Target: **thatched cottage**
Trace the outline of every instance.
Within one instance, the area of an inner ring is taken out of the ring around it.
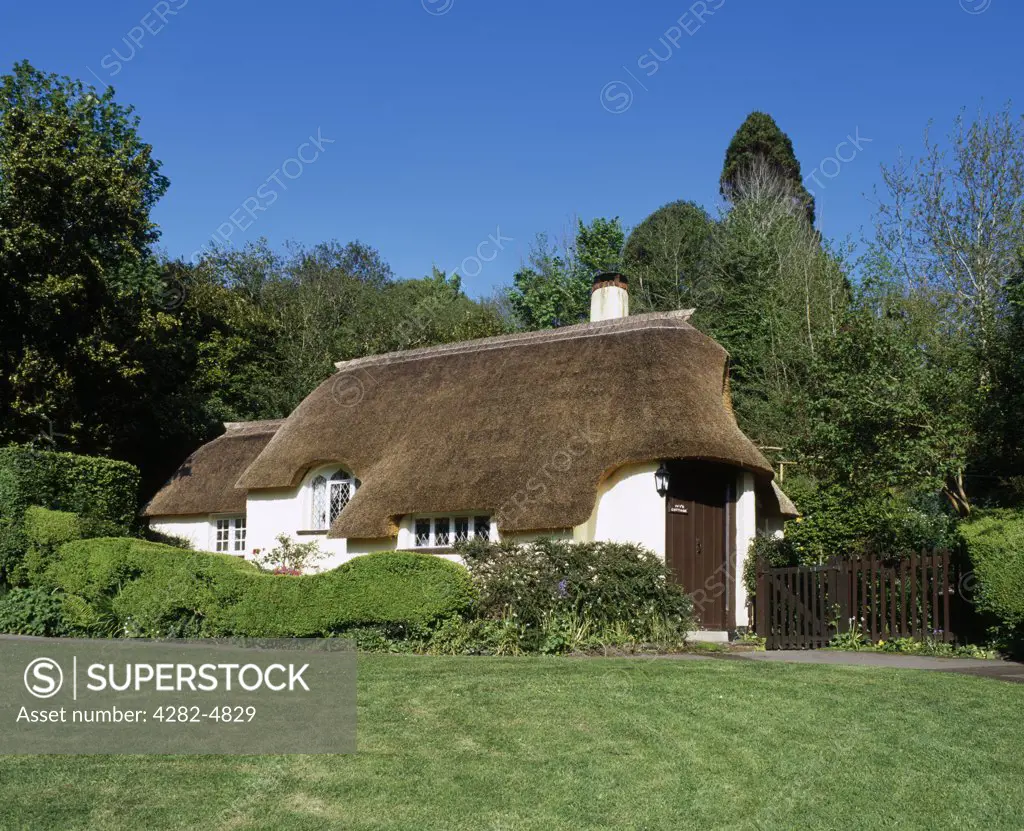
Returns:
[[[756,533],[776,533],[795,509],[774,483],[770,463],[737,426],[729,399],[727,354],[721,346],[692,326],[686,311],[628,316],[628,288],[621,274],[595,278],[590,323],[375,356],[339,363],[336,374],[316,388],[286,420],[227,424],[225,434],[195,451],[143,511],[153,529],[189,538],[196,547],[246,556],[271,547],[282,532],[300,540],[316,539],[329,554],[328,569],[358,554],[395,549],[419,550],[449,557],[456,542],[475,537],[527,540],[540,536],[637,542],[665,557],[677,579],[696,594],[703,627],[722,632],[747,624],[742,569],[749,543]]]

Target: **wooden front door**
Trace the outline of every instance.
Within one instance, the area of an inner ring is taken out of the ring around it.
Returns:
[[[700,462],[679,462],[669,466],[670,476],[669,490],[666,501],[666,563],[671,579],[684,587],[694,600],[694,611],[701,628],[714,630],[731,630],[735,628],[733,573],[735,560],[732,554],[732,507],[735,472],[726,466]]]

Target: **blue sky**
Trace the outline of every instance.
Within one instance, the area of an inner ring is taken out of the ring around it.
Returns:
[[[172,186],[155,213],[168,254],[189,256],[223,228],[233,246],[265,235],[273,243],[360,239],[378,247],[400,277],[422,277],[432,266],[459,271],[470,295],[486,295],[510,280],[538,230],[560,235],[576,217],[619,216],[630,227],[665,202],[686,197],[717,211],[717,180],[728,139],[751,109],[767,110],[791,137],[816,199],[825,235],[858,237],[871,218],[870,196],[881,163],[892,162],[900,147],[916,153],[929,118],[945,128],[961,107],[1002,106],[1016,91],[1024,66],[1024,4],[1011,0],[864,0],[854,3],[741,0],[610,2],[603,0],[302,0],[290,3],[242,0],[184,0],[84,3],[78,0],[7,4],[0,14],[0,65],[27,58],[42,69],[115,86],[120,101],[134,104]]]

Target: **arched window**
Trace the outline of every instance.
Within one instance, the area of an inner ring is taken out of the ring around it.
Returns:
[[[323,529],[328,527],[327,520],[327,504],[326,487],[327,481],[323,475],[317,475],[312,482],[312,527],[317,530]]]
[[[331,526],[351,499],[360,483],[352,474],[340,468],[327,478],[322,474],[315,477],[312,482],[312,521],[314,530],[326,530]]]

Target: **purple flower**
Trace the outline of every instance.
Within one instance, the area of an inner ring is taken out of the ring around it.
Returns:
[[[568,596],[567,584],[567,580],[563,579],[558,583],[558,589],[559,597],[564,598]]]

